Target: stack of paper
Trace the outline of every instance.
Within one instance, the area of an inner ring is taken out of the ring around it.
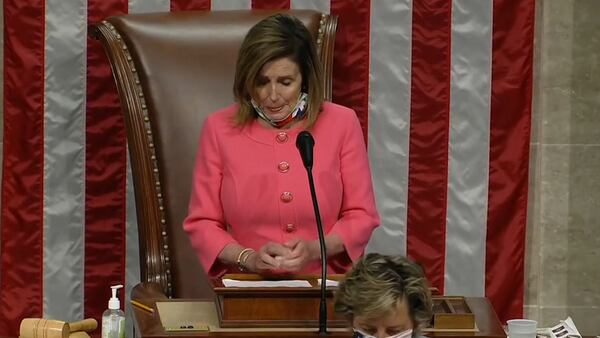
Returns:
[[[225,287],[302,287],[309,288],[313,286],[306,280],[246,280],[226,279],[222,279],[222,282]],[[338,287],[338,281],[328,279],[326,283],[326,287]],[[320,286],[321,284],[321,279],[317,279]]]
[[[247,280],[222,279],[222,282],[225,287],[313,287],[307,280],[281,280],[271,281],[259,280],[261,281]]]

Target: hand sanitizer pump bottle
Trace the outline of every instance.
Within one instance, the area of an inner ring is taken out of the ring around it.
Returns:
[[[117,289],[124,287],[121,285],[111,286],[112,296],[108,302],[108,309],[103,313],[102,320],[102,332],[101,334],[102,338],[125,338],[125,316],[124,312],[120,310],[120,302],[117,296]]]

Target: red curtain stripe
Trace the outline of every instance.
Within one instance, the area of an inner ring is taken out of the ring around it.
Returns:
[[[486,245],[486,293],[503,322],[511,318],[521,318],[523,314],[524,276],[524,255],[528,184],[529,153],[532,92],[532,71],[535,0],[497,0],[494,1],[492,53],[492,71],[490,145],[488,223]]]
[[[251,8],[254,9],[265,9],[270,10],[281,9],[285,10],[290,8],[290,0],[252,0],[251,4]]]
[[[43,144],[44,98],[44,41],[45,31],[44,16],[45,0],[4,0],[4,138],[2,202],[2,227],[0,309],[0,336],[18,336],[20,319],[24,317],[39,317],[43,313],[43,186],[44,164]]]
[[[449,115],[450,91],[451,2],[443,0],[413,1],[412,34],[411,115],[410,122],[407,230],[407,254],[424,266],[430,282],[442,292],[444,287],[446,211],[447,204]]]
[[[84,316],[99,319],[106,308],[111,284],[125,284],[125,231],[126,179],[126,146],[124,120],[108,60],[98,42],[88,38],[87,43],[87,82],[85,184],[85,237]],[[88,23],[96,23],[108,16],[128,13],[128,0],[88,0]],[[119,298],[124,299],[121,292]]]
[[[210,10],[211,6],[211,0],[171,0],[171,11],[175,12],[175,11],[198,10]],[[222,0],[214,0],[217,1],[224,1]]]
[[[366,144],[367,144],[368,124],[369,78],[370,23],[370,15],[371,1],[367,0],[346,1],[342,0],[332,0],[330,4],[330,13],[338,16],[338,27],[335,40],[332,84],[333,96],[332,101],[351,108],[355,110],[362,126]]]

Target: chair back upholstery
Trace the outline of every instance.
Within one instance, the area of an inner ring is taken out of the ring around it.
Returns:
[[[252,25],[274,13],[274,11],[202,11],[138,14],[111,17],[91,28],[90,33],[102,43],[111,64],[125,118],[135,193],[139,233],[142,282],[157,282],[168,297],[187,298],[212,297],[212,289],[182,227],[187,211],[191,188],[193,167],[201,128],[206,115],[233,102],[233,81],[238,50],[245,35]],[[331,100],[331,80],[334,42],[337,18],[314,11],[291,10],[286,12],[299,18],[308,28],[315,38],[324,70],[326,99]]]

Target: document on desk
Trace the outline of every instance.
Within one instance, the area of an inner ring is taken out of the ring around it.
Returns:
[[[576,327],[574,322],[571,317],[566,318],[568,319],[558,321],[560,323],[550,328],[537,328],[537,337],[556,338],[581,338],[581,335]]]
[[[302,287],[309,288],[313,286],[306,280],[240,280],[223,278],[222,282],[225,287],[249,287],[247,288],[256,287]],[[327,279],[326,284],[327,287],[337,287],[339,282],[334,280]],[[321,286],[321,279],[318,279],[318,285]]]
[[[226,279],[222,279],[222,282],[225,287],[282,287],[302,287],[309,288],[313,286],[306,280],[263,280],[259,281],[253,280],[244,280]]]
[[[334,280],[327,279],[326,282],[326,287],[338,287],[339,283],[338,281]],[[319,287],[321,284],[321,280],[323,280],[319,278],[318,281]]]

